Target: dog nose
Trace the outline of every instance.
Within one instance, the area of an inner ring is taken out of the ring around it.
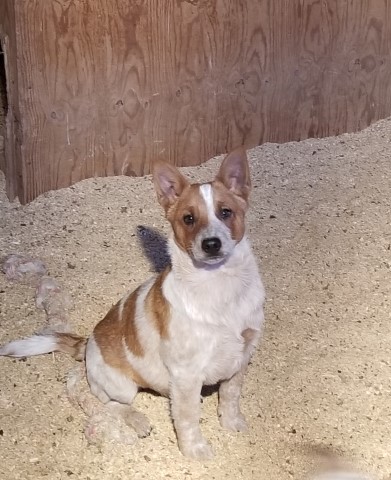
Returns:
[[[215,255],[220,251],[221,247],[221,241],[219,238],[215,237],[210,237],[212,238],[207,238],[202,241],[202,248],[204,252],[210,255]]]

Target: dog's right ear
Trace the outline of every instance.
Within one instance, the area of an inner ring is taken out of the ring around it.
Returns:
[[[152,170],[153,180],[159,203],[161,204],[166,211],[174,204],[183,191],[189,184],[188,180],[183,176],[175,166],[159,160],[153,163]]]
[[[247,202],[251,187],[251,183],[250,174],[246,151],[243,147],[239,147],[226,156],[222,163],[216,179],[223,183],[226,187],[235,194],[243,198]]]

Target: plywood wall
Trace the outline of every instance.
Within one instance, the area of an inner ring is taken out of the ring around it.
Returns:
[[[149,172],[151,162],[156,158],[164,158],[177,165],[197,164],[238,144],[250,147],[266,142],[280,142],[332,135],[359,130],[375,120],[391,115],[391,0],[28,0],[2,0],[12,5],[16,37],[7,36],[8,59],[17,65],[18,76],[14,96],[14,118],[18,123],[20,148],[6,161],[19,167],[7,169],[8,190],[11,197],[17,194],[22,202],[28,202],[44,191],[64,187],[87,177],[115,175],[141,175]]]
[[[3,111],[6,110],[6,122],[5,129],[2,125],[1,134],[5,135],[3,148],[5,156],[1,160],[0,167],[5,173],[7,181],[7,192],[10,199],[12,199],[19,195],[22,200],[24,200],[22,167],[21,137],[18,90],[17,71],[18,66],[17,57],[17,52],[16,29],[13,4],[13,0],[0,0],[0,39],[2,50],[4,64],[6,72],[6,85],[2,85],[2,92],[1,107]],[[1,81],[5,80],[3,74]],[[5,99],[3,96],[5,88]]]

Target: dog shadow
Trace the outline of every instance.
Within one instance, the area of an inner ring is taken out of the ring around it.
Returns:
[[[219,389],[220,384],[216,384],[214,385],[205,385],[203,386],[201,391],[201,395],[203,398],[208,397],[212,395],[217,394]]]
[[[217,385],[206,385],[202,387],[201,391],[201,395],[200,397],[201,403],[203,403],[203,399],[209,397],[213,395],[218,394],[220,384],[215,384]],[[140,388],[140,390],[139,391],[153,396],[155,397],[159,397],[163,396],[159,393],[149,388]]]
[[[167,239],[159,232],[155,229],[141,225],[137,226],[137,237],[145,255],[147,258],[154,272],[158,273],[164,270],[170,263],[170,259],[167,246]]]

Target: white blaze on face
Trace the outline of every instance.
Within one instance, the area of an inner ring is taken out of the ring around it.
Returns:
[[[205,202],[207,209],[208,218],[210,223],[213,223],[216,219],[218,222],[218,220],[215,214],[215,210],[213,198],[213,190],[211,184],[204,184],[200,186],[200,192]]]
[[[204,184],[200,186],[200,193],[206,207],[208,222],[207,226],[200,231],[194,240],[193,249],[192,248],[195,260],[211,264],[219,263],[230,255],[232,252],[236,243],[231,236],[231,231],[223,221],[219,219],[216,215],[213,193],[213,189],[211,184]],[[202,241],[209,238],[218,238],[221,242],[221,248],[217,257],[210,257],[202,248]]]

